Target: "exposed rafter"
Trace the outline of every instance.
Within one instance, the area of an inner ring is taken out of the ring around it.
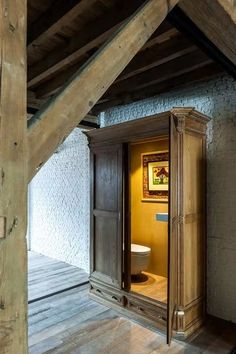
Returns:
[[[82,32],[77,33],[74,37],[70,38],[69,42],[63,49],[57,48],[51,52],[45,59],[40,62],[33,65],[29,68],[28,79],[28,88],[38,84],[52,76],[57,72],[69,66],[74,64],[88,52],[100,46],[121,24],[127,17],[132,14],[137,7],[142,1],[139,0],[134,2],[132,8],[131,6],[122,8],[119,6],[106,11],[104,15],[91,23],[89,23],[84,27]]]
[[[204,66],[212,62],[205,54],[200,51],[195,49],[195,51],[189,53],[169,62],[163,64],[159,66],[151,68],[150,70],[140,73],[140,74],[117,83],[113,84],[111,88],[107,92],[105,96],[106,97],[135,90],[136,89],[141,89],[157,83],[163,82],[164,81],[194,70]]]
[[[227,0],[196,0],[198,1],[181,0],[179,4],[180,9],[186,14],[205,35],[235,66],[236,64],[236,33],[235,29],[236,23],[236,8],[231,1]]]
[[[169,12],[178,2],[178,0],[149,0],[142,6],[123,24],[119,30],[83,68],[77,72],[58,94],[45,105],[34,117],[28,130],[29,160],[29,181],[37,171],[47,160],[60,143],[94,106],[98,100],[149,38],[165,18]]]
[[[96,0],[58,0],[60,1],[53,2],[52,6],[44,13],[33,23],[30,26],[28,30],[28,36],[27,40],[28,44],[28,49],[35,45],[39,45],[46,37],[51,36],[58,32],[58,30],[69,22],[72,21],[86,10],[96,2]]]
[[[190,53],[196,50],[196,46],[192,45],[190,41],[180,35],[177,35],[165,41],[148,48],[144,51],[137,54],[127,67],[122,73],[116,81],[117,83],[120,81],[125,80],[134,76],[150,69],[178,58],[188,53]]]
[[[97,114],[110,108],[116,106],[128,104],[132,102],[155,96],[159,94],[167,91],[172,90],[176,87],[180,87],[187,86],[188,84],[189,73],[191,73],[191,84],[200,80],[210,78],[222,72],[222,69],[218,65],[214,64],[209,64],[205,66],[170,79],[166,80],[162,82],[156,83],[148,87],[136,90],[135,89],[131,92],[127,92],[112,98],[103,99],[99,101],[93,109],[94,114]]]
[[[139,52],[117,80],[121,80],[134,75],[138,72],[142,72],[150,68],[178,57],[188,52],[193,51],[195,47],[186,39],[178,35],[179,33],[174,29],[165,29],[165,25],[151,40],[147,42],[143,49]],[[36,97],[42,98],[47,97],[55,93],[74,73],[77,70],[85,63],[88,58],[86,57],[80,61],[67,69],[62,71],[50,80],[36,87],[35,92]]]
[[[86,62],[121,25],[124,21],[144,0],[127,1],[121,0],[71,0],[67,2],[57,1],[56,6],[54,1],[50,0],[50,8],[42,6],[39,17],[35,16],[36,20],[30,22],[28,38],[35,39],[32,43],[34,50],[29,52],[28,87],[34,94],[34,98],[30,100],[28,107],[32,110],[36,106],[41,107],[44,101],[60,91],[62,87]],[[223,16],[225,23],[229,23],[230,32],[232,28],[231,24],[235,17],[235,8],[232,0],[201,0],[194,4],[186,0],[180,0],[178,5],[139,51],[136,56],[116,80],[112,87],[99,103],[106,101],[108,97],[112,99],[118,95],[125,95],[126,91],[123,81],[130,79],[130,86],[134,86],[133,90],[139,89],[134,83],[139,81],[142,73],[146,73],[147,77],[159,70],[151,70],[171,61],[174,66],[175,60],[177,67],[181,57],[191,53],[198,47],[202,50],[213,60],[220,63],[225,70],[236,77],[236,67],[204,33],[210,31],[216,38],[220,37],[220,41],[226,36],[224,28],[213,33],[213,29],[223,25],[222,18],[217,24],[209,9],[213,9],[212,13],[219,11]],[[185,64],[183,59],[183,68],[176,71],[176,75],[182,75],[190,69],[189,63]],[[161,75],[156,80],[169,80],[168,76]],[[200,24],[201,18],[205,18],[208,16],[210,20]],[[207,6],[206,15],[201,13]],[[228,38],[227,46],[231,45]],[[187,81],[192,81],[192,75]],[[231,47],[235,48],[232,40]],[[233,9],[230,15],[229,9]],[[207,28],[204,32],[202,27]],[[121,92],[123,86],[125,91]],[[117,88],[119,84],[121,89]]]

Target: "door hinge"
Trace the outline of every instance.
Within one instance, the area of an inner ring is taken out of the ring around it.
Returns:
[[[177,317],[181,317],[185,315],[184,311],[182,310],[177,310],[176,309],[175,314]]]

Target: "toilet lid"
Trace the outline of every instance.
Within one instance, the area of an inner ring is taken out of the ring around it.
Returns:
[[[140,245],[135,244],[131,244],[131,251],[134,255],[134,253],[141,254],[146,254],[150,253],[151,249],[148,247]]]

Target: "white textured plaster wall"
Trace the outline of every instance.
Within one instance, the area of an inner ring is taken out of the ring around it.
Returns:
[[[61,260],[89,271],[89,150],[87,144],[87,139],[80,129],[76,128],[69,136],[37,174],[30,184],[29,193],[29,221],[28,236],[30,239],[29,243],[31,250],[41,253],[47,256]]]
[[[208,271],[207,275],[208,301],[208,313],[231,321],[236,322],[236,181],[236,81],[225,75],[207,82],[203,82],[149,99],[124,106],[111,109],[101,114],[101,125],[104,126],[142,117],[171,109],[173,107],[191,106],[213,118],[208,127],[207,141],[208,169],[207,198],[208,205],[207,209],[208,235]]]

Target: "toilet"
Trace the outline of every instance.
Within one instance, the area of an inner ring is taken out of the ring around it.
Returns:
[[[151,249],[148,247],[140,245],[135,244],[131,244],[131,275],[137,275],[141,273],[143,271],[147,270],[149,264]]]

